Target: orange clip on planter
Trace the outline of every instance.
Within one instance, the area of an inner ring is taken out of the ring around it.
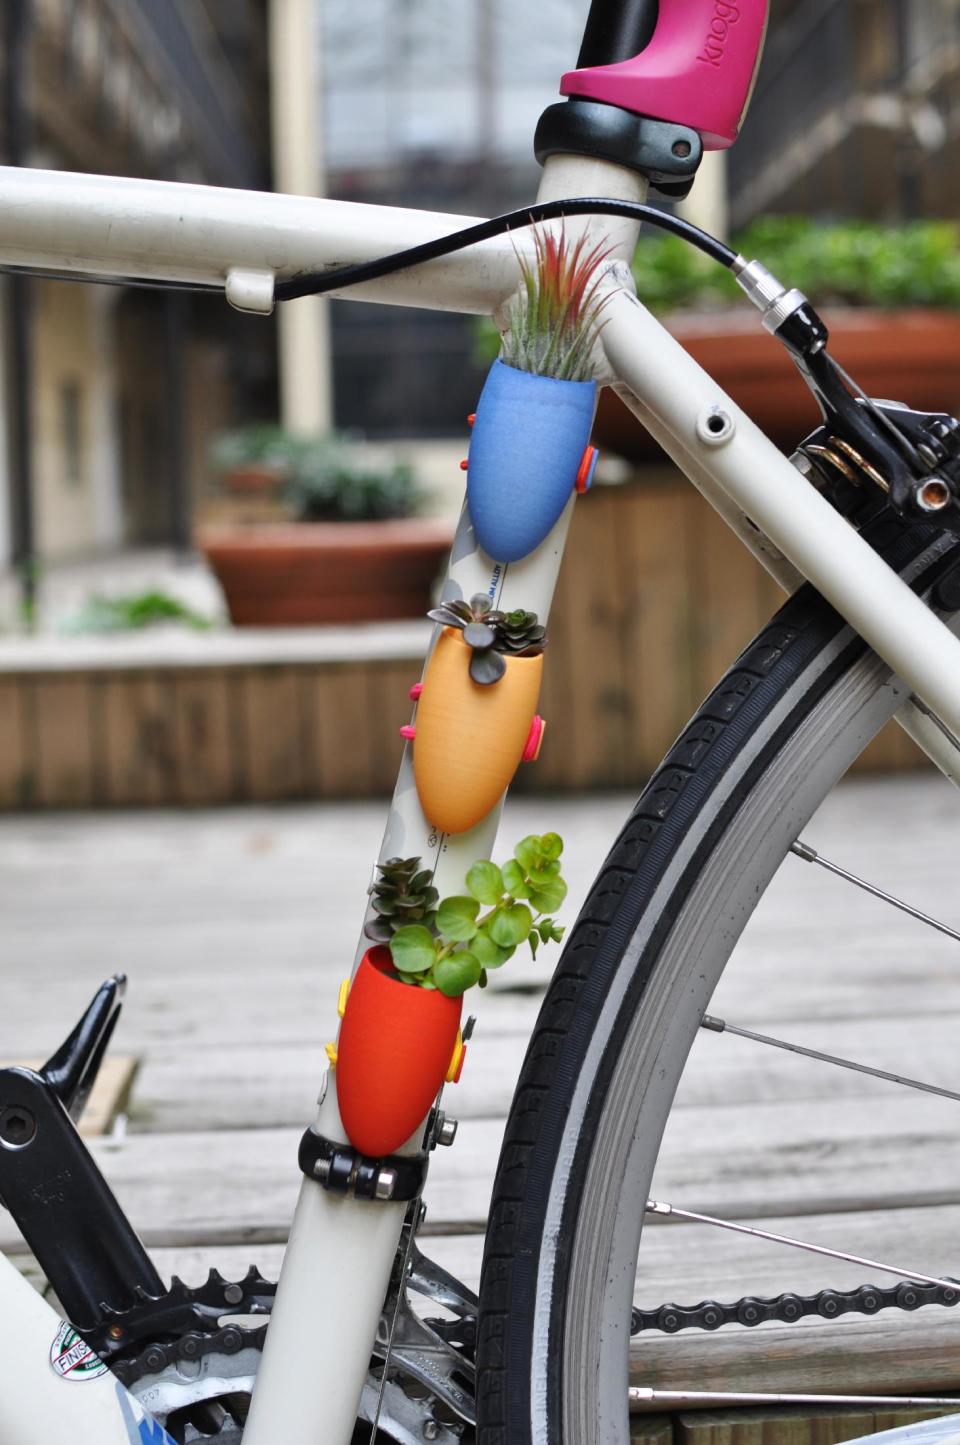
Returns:
[[[397,1151],[410,1137],[425,1118],[438,1091],[447,1078],[457,1049],[462,1000],[400,982],[393,974],[389,948],[377,945],[366,952],[348,992],[337,1045],[336,1084],[340,1115],[349,1140],[362,1154],[376,1158]]]
[[[521,760],[535,756],[543,724],[534,724],[544,657],[505,657],[506,673],[491,685],[476,684],[469,675],[471,651],[455,628],[445,628],[427,666],[418,702],[413,751],[414,777],[421,806],[429,822],[445,833],[458,834],[471,829],[491,811],[509,784]],[[537,746],[530,746],[535,732]]]

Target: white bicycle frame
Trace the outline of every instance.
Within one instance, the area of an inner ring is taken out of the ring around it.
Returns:
[[[786,589],[810,580],[888,664],[904,697],[899,719],[947,775],[960,782],[960,642],[799,473],[637,300],[626,269],[639,231],[633,220],[581,219],[573,227],[601,228],[620,263],[610,272],[617,285],[605,310],[600,379],[616,388],[664,448]],[[470,218],[348,203],[57,172],[0,168],[0,266],[94,279],[147,279],[218,287],[242,310],[271,311],[274,282],[309,270],[365,261],[462,228]],[[348,1445],[407,1206],[339,1198],[304,1179],[243,1442],[250,1445]],[[7,1381],[0,1393],[0,1439],[4,1445],[34,1445],[67,1438],[81,1445],[129,1445],[129,1440],[164,1440],[157,1425],[133,1424],[140,1416],[109,1374],[76,1388],[53,1373],[48,1355],[60,1321],[0,1255],[0,1334]],[[530,245],[529,233],[517,232],[344,292],[350,298],[487,314],[496,314],[519,282],[517,252]],[[455,538],[448,578],[456,596],[488,591],[501,606],[549,612],[574,499],[542,546],[524,560],[504,567],[477,550],[466,511]],[[380,857],[419,855],[433,862],[437,887],[459,892],[468,865],[492,851],[500,809],[463,836],[437,835],[419,809],[408,749],[404,756]],[[556,156],[544,168],[540,200],[596,194],[642,201],[647,184],[631,171],[600,161]],[[328,1138],[345,1139],[334,1095],[323,1079],[317,1128]]]

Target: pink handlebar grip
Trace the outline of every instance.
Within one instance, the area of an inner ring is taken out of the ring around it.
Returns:
[[[752,92],[765,34],[769,0],[660,0],[660,14],[652,40],[638,56],[625,61],[568,72],[561,80],[561,93],[612,105],[646,116],[698,130],[706,149],[725,149],[735,142]]]

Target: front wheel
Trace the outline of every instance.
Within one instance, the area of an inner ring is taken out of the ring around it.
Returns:
[[[627,1445],[631,1322],[641,1232],[662,1135],[683,1069],[711,995],[756,904],[805,824],[864,747],[904,701],[903,689],[866,645],[811,588],[805,587],[786,603],[703,704],[652,778],[598,875],[550,984],[523,1067],[506,1130],[494,1187],[483,1267],[478,1355],[478,1445]],[[960,548],[926,529],[886,523],[886,539],[871,538],[916,590],[926,593],[956,561]],[[642,1354],[633,1363],[633,1384],[644,1383]]]

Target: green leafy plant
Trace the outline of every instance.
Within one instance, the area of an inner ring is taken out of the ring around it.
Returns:
[[[282,481],[282,499],[298,521],[349,521],[394,519],[414,515],[421,499],[410,467],[400,462],[379,463],[361,446],[344,437],[306,438],[276,426],[259,425],[224,434],[214,445],[212,456],[215,467],[223,474],[254,464],[275,471]]]
[[[889,226],[870,222],[822,223],[807,217],[773,216],[759,218],[733,238],[732,245],[743,255],[760,260],[787,284],[803,290],[816,305],[897,307],[910,306],[960,307],[960,227],[949,221],[918,221]],[[721,308],[743,299],[731,274],[676,237],[664,235],[643,236],[635,254],[633,268],[638,294],[645,304],[662,313],[684,308]]]
[[[65,623],[64,630],[71,633],[101,633],[143,630],[157,625],[177,623],[196,630],[205,630],[213,626],[210,620],[176,598],[158,589],[152,589],[136,594],[110,597],[96,593]]]
[[[732,238],[733,247],[748,258],[758,258],[786,284],[803,290],[815,305],[873,306],[883,308],[922,306],[960,308],[960,226],[950,221],[917,221],[888,225],[871,222],[821,222],[807,217],[773,215],[759,218]],[[632,265],[639,298],[659,315],[685,310],[719,310],[744,304],[743,294],[732,275],[680,238],[650,229],[642,234]],[[492,320],[478,320],[474,335],[476,361],[489,363],[500,349],[501,337]]]
[[[522,286],[507,308],[508,329],[502,341],[502,361],[519,370],[566,380],[592,380],[592,351],[602,325],[602,313],[606,299],[599,288],[603,265],[612,250],[601,242],[590,246],[584,233],[571,245],[565,234],[533,228],[535,255],[533,263],[521,255]]]
[[[473,596],[469,602],[458,600],[444,603],[428,612],[428,617],[441,625],[460,629],[465,643],[471,648],[470,675],[479,685],[489,685],[498,681],[505,673],[505,656],[533,657],[543,652],[547,644],[546,631],[535,613],[517,609],[507,612],[495,610],[489,597],[481,593]]]
[[[485,859],[474,863],[465,877],[467,893],[440,899],[419,859],[392,859],[380,866],[372,891],[374,915],[365,930],[373,940],[388,943],[394,968],[400,981],[457,997],[476,984],[485,987],[489,971],[501,967],[525,941],[535,958],[540,944],[561,940],[564,930],[551,915],[563,903],[568,890],[559,865],[564,843],[557,833],[527,836],[516,845],[512,858],[499,866]],[[422,910],[418,921],[412,921],[416,910]]]

